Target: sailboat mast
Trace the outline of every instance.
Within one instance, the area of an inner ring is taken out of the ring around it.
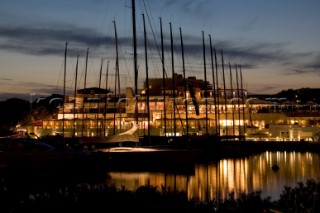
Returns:
[[[211,60],[211,64],[213,83],[212,87],[213,89],[214,102],[215,116],[215,122],[216,132],[215,132],[217,135],[218,131],[218,127],[217,110],[217,97],[216,93],[217,89],[216,91],[215,75],[214,71],[215,71],[214,67],[213,56],[212,44],[211,35],[209,35],[210,48]]]
[[[109,63],[111,61],[107,61],[106,76],[106,88],[105,86],[106,90],[105,98],[104,103],[105,101],[104,106],[104,126],[103,130],[104,128],[104,132],[103,136],[106,136],[106,132],[107,120],[107,116],[108,100],[108,93],[107,95],[108,89],[108,79]]]
[[[218,128],[217,135],[220,136],[220,105],[219,96],[220,98],[219,90],[219,86],[218,69],[218,63],[217,61],[216,50],[214,46],[214,50],[215,64],[216,77],[216,81],[217,97],[217,124]]]
[[[174,66],[174,57],[173,44],[173,40],[172,25],[173,24],[169,23],[170,27],[170,32],[171,48],[171,52],[172,74],[172,90],[173,106],[173,122],[174,132],[174,136],[176,136],[176,113],[175,108],[176,110],[175,95],[175,83]]]
[[[118,88],[118,96],[119,96],[118,107],[120,118],[119,123],[120,133],[122,128],[121,123],[121,118],[122,120],[121,115],[122,115],[121,112],[122,108],[121,110],[121,99],[120,95],[121,97],[120,88],[120,82],[119,65],[119,58],[118,54],[119,56],[118,49],[118,38],[116,24],[114,20],[115,39],[116,51],[116,81],[119,81],[117,82]]]
[[[207,83],[207,78],[206,67],[206,63],[205,44],[204,35],[204,31],[202,31],[203,50],[203,56],[204,70],[205,92],[204,91],[205,105],[205,115],[206,131],[206,135],[208,135],[208,102],[207,98],[208,100]]]
[[[148,68],[148,62],[147,45],[147,35],[145,23],[145,17],[143,13],[142,15],[143,19],[144,33],[144,37],[145,55],[145,60],[146,78],[146,99],[147,117],[148,127],[147,129],[148,133],[147,135],[149,140],[147,141],[150,141],[150,115],[149,98],[149,85]]]
[[[82,105],[83,103],[82,109],[83,107],[82,123],[82,127],[81,136],[83,136],[84,128],[84,122],[85,106],[86,90],[86,84],[87,76],[87,72],[88,60],[89,48],[87,48],[86,58],[85,69],[84,83],[83,96],[83,101]],[[86,117],[87,119],[87,116]]]
[[[224,103],[225,107],[224,105],[225,111],[225,119],[226,121],[228,120],[228,116],[227,101],[226,86],[225,74],[224,65],[224,61],[223,52],[222,49],[220,53],[221,53],[222,69],[223,80],[223,84],[224,90],[223,88]],[[228,123],[226,122],[226,127],[225,125],[226,131],[226,136],[228,136]]]
[[[115,86],[114,91],[115,89],[114,96],[114,134],[115,136],[116,126],[116,111],[117,113],[116,106],[116,102],[117,88],[117,80],[119,83],[119,70],[118,53],[118,42],[116,26],[115,21],[113,21],[114,25],[115,37],[116,55],[116,61],[115,78]],[[120,100],[120,86],[118,91],[119,95],[119,99],[117,100]],[[121,120],[119,121],[120,125],[120,130],[121,128]],[[120,105],[119,101],[118,104]],[[120,109],[119,105],[118,108]]]
[[[239,65],[240,72],[240,76],[241,90],[242,94],[243,108],[243,133],[245,136],[246,131],[245,120],[245,98],[243,85],[242,70],[241,65]]]
[[[232,71],[230,61],[229,63],[230,78],[230,82],[231,96],[232,112],[232,134],[234,137],[235,133],[235,126],[234,111],[235,106],[234,105],[234,97],[233,84]]]
[[[238,119],[239,125],[238,129],[239,133],[239,139],[241,135],[241,122],[240,124],[241,119],[241,115],[240,102],[239,82],[238,73],[238,67],[239,66],[235,65],[236,71],[236,77],[237,93],[237,99],[238,111],[238,115],[239,119],[238,117],[239,121]]]
[[[66,82],[66,65],[67,51],[67,47],[68,43],[66,41],[65,48],[64,63],[64,73],[63,88],[63,95],[64,101],[63,103],[65,103],[66,97],[65,98]],[[65,125],[65,113],[64,104],[63,105],[63,115],[62,130],[62,134],[64,137]]]
[[[102,74],[103,62],[103,57],[101,60],[101,64],[99,76],[99,80],[98,89],[99,89],[98,94],[98,102],[97,106],[98,110],[97,109],[96,124],[96,133],[98,136],[100,132],[101,134],[101,131],[99,131],[99,123],[100,107],[100,99],[99,95],[100,97],[101,81]]]
[[[76,111],[76,99],[77,83],[78,67],[79,54],[77,57],[76,68],[75,81],[74,96],[73,114],[73,137],[75,137],[76,127],[76,117],[75,119],[76,115],[75,117]]]
[[[181,28],[179,28],[180,32],[181,47],[182,55],[182,63],[183,69],[184,85],[184,96],[185,106],[186,122],[186,136],[188,137],[189,132],[188,117],[188,108],[187,91],[187,83],[185,71],[185,66],[184,51],[184,47],[183,43],[182,32]]]
[[[163,35],[162,24],[162,20],[160,16],[160,24],[161,42],[161,60],[162,64],[163,80],[163,112],[164,130],[164,136],[166,136],[166,131],[167,133],[166,126],[166,90],[165,73],[164,55],[164,48]]]
[[[113,135],[117,134],[116,133],[116,110],[117,112],[116,108],[117,110],[116,105],[116,103],[117,89],[116,90],[117,86],[117,82],[116,79],[115,80],[114,89],[114,96],[113,100],[114,104],[113,102],[114,112],[114,119],[113,123],[114,121]],[[116,78],[117,74],[117,72],[115,69],[115,78]]]
[[[99,75],[99,82],[98,87],[100,91],[101,88],[101,81],[102,75],[103,61],[104,61],[102,57],[101,62],[101,63]]]
[[[135,0],[133,0],[131,1],[132,5],[132,20],[133,42],[134,60],[134,71],[135,95],[135,105],[134,120],[137,125],[138,122],[138,85],[138,75],[137,58],[137,50],[136,33],[136,22],[135,5]]]

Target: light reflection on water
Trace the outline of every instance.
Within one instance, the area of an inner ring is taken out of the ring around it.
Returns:
[[[189,198],[196,199],[201,201],[210,200],[217,198],[223,199],[228,198],[229,192],[234,192],[235,198],[239,197],[240,193],[248,193],[256,191],[261,191],[261,197],[264,198],[270,196],[272,200],[278,200],[285,185],[286,186],[296,187],[297,182],[305,182],[310,179],[318,180],[320,177],[320,169],[319,154],[307,152],[302,153],[298,152],[264,152],[264,153],[243,158],[231,159],[224,159],[207,164],[199,164],[195,165],[195,170],[194,174],[189,175],[179,174],[170,174],[151,172],[110,172],[107,184],[125,188],[130,190],[134,190],[141,186],[157,186],[160,191],[162,186],[172,191],[174,190],[186,192]],[[271,167],[276,162],[281,168],[277,171],[273,171]]]

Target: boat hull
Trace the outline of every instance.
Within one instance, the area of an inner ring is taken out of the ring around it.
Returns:
[[[198,150],[177,150],[169,149],[141,148],[121,148],[119,149],[108,149],[109,151],[105,150],[100,152],[106,159],[108,166],[109,170],[114,171],[155,171],[170,173],[194,173],[194,169],[195,163],[199,161],[202,156],[202,152]]]

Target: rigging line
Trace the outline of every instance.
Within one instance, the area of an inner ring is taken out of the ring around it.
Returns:
[[[158,60],[155,59],[158,57],[154,56],[157,54],[155,54],[153,49],[152,48],[149,52],[148,56],[149,55],[148,59],[149,57],[149,63],[150,61],[154,70],[155,77],[160,77],[160,72],[161,74],[162,76],[162,71],[161,73],[159,67],[157,63],[158,63]],[[148,42],[150,43],[149,40]]]
[[[144,6],[146,11],[149,23],[151,29],[153,34],[153,37],[155,41],[160,39],[159,37],[155,38],[157,36],[152,29],[155,27],[152,27],[151,20],[152,19],[153,26],[155,26],[154,21],[151,15],[151,19],[148,13],[148,9],[147,9],[148,7],[150,11],[151,10],[149,6],[147,5],[146,4],[144,0],[143,3],[144,1]],[[167,67],[169,66],[168,64],[164,64],[165,70],[165,77],[168,78],[169,78],[167,73],[168,72],[166,71],[171,69]],[[160,55],[160,53],[159,46],[158,48],[156,41],[155,43],[158,51],[158,55]],[[166,52],[169,52],[168,45],[167,45],[164,47]],[[161,70],[161,74],[162,76],[162,72]],[[171,55],[170,58],[168,59],[171,59]],[[157,70],[159,70],[158,67]],[[161,56],[160,57],[161,59]],[[159,72],[160,74],[160,71]]]
[[[129,79],[133,80],[131,82],[131,86],[134,87],[133,84],[134,86],[134,79],[131,74],[131,71],[129,71],[127,60],[125,56],[121,50],[120,52],[120,56],[122,56],[121,58],[125,61],[123,62],[124,64],[125,70],[126,70],[129,77]],[[122,50],[121,44],[119,44],[119,49]],[[123,69],[124,68],[120,69],[123,70]]]
[[[151,20],[150,22],[151,19],[147,11],[146,11],[149,23],[153,34],[153,37],[155,41],[156,46],[158,51],[159,56],[160,55],[160,51],[156,41],[156,37],[151,24]],[[181,67],[181,62],[178,57],[178,61]],[[165,72],[166,78],[168,78],[167,72]],[[178,55],[176,50],[175,49],[175,54]],[[178,39],[177,37],[176,39]],[[168,70],[167,68],[166,70]]]
[[[57,82],[56,89],[57,91],[58,88],[62,73],[64,64],[64,62],[62,61],[60,69],[59,77]],[[64,60],[64,59],[63,58],[63,60]]]
[[[74,64],[74,60],[71,60],[73,59],[72,57],[73,53],[77,52],[76,51],[71,49],[69,52],[69,55],[71,55],[71,58],[69,56],[68,60],[69,58],[69,63],[71,63],[71,70],[75,70],[76,64]],[[74,85],[75,81],[75,75],[77,74],[73,73],[73,75],[71,79],[72,79],[69,85],[69,90],[71,91]]]
[[[202,69],[202,64],[199,63],[201,62],[197,63],[191,62],[189,54],[187,54],[187,51],[185,51],[186,55],[185,53],[186,63],[185,61],[187,68],[188,66],[188,72],[186,69],[186,72],[190,74],[190,73],[195,74],[193,73],[198,73],[198,75],[202,74],[202,70],[201,72],[200,69]],[[193,67],[192,64],[197,65],[195,66],[200,68],[198,69],[196,69],[194,70],[194,65]],[[195,71],[195,70],[197,70],[199,71]],[[198,77],[197,75],[196,77]]]
[[[174,57],[175,59],[175,73],[178,74],[177,70],[176,72],[176,67],[182,67],[182,65],[181,58],[179,54],[179,50],[177,50],[177,48],[175,48],[177,45],[173,45],[173,50],[175,57]],[[179,36],[175,36],[173,43],[175,44],[179,44],[180,43],[180,39]],[[178,61],[178,63],[176,63],[177,59]],[[182,70],[179,71],[182,72]],[[179,46],[178,48],[179,49]]]
[[[150,62],[149,65],[150,69],[151,67],[153,68],[148,70],[154,70],[153,72],[155,76],[159,76],[160,70],[159,71],[159,66],[157,65],[158,61],[156,56],[155,58],[156,53],[155,55],[154,50],[155,49],[148,47],[149,52],[148,53],[148,61]],[[147,39],[148,43],[151,44],[150,40],[149,39],[148,37]],[[162,71],[161,74],[162,76]]]
[[[99,64],[101,63],[96,63],[94,62],[99,60],[100,62],[100,59],[95,58],[91,58],[93,59],[89,60],[89,73],[91,72],[93,77],[100,76],[97,73],[96,69],[95,64]],[[93,86],[91,87],[97,87],[94,85],[98,85],[98,83],[99,79],[97,78],[93,81],[92,82]]]
[[[157,42],[157,39],[155,33],[151,24],[150,17],[148,12],[147,10],[145,11],[149,22],[150,27],[154,40],[154,42],[156,46],[156,48],[158,52],[159,57],[162,58],[161,56],[161,52],[159,46]],[[168,78],[167,72],[165,68],[165,77]],[[146,9],[146,5],[144,0],[143,1],[145,7]]]
[[[150,52],[149,56],[150,55],[152,55],[148,58],[152,59],[151,62],[153,66],[155,71],[153,72],[157,75],[155,76],[159,76],[161,75],[162,77],[162,71],[160,71],[160,69],[158,65],[159,61],[158,60],[158,56],[159,52],[155,52],[155,49],[151,49]],[[150,41],[149,43],[151,43]]]
[[[70,84],[67,85],[65,89],[67,89],[66,92],[70,91],[68,92],[72,91],[73,86],[74,82],[74,80],[72,77],[72,81],[71,79]],[[69,58],[71,57],[67,57],[66,62],[67,64],[71,64],[71,69],[74,70],[75,64],[72,62],[75,62],[71,59]],[[70,54],[72,58],[72,53],[74,52],[74,51],[68,47],[68,56],[70,56]],[[67,81],[68,76],[73,75],[71,74],[67,75],[65,81],[66,83]]]
[[[120,64],[124,64],[125,65],[120,67],[122,67],[121,70],[126,70],[127,74],[128,74],[129,78],[133,79],[131,75],[131,71],[129,71],[127,60],[127,58],[125,56],[125,52],[126,52],[122,46],[122,43],[120,42],[118,43],[119,53],[119,61],[121,58],[121,62],[122,60],[124,61]],[[127,43],[127,39],[125,39],[124,40],[124,46],[128,46],[125,44]],[[109,28],[113,27],[111,23],[113,22],[110,22]],[[132,82],[131,83],[132,88],[134,84],[133,82]],[[110,31],[110,32],[114,30],[113,29],[111,30]],[[111,63],[111,61],[113,60],[109,59]],[[110,37],[112,37],[111,34]],[[126,35],[126,31],[125,34]],[[126,38],[126,36],[124,37]],[[107,56],[106,58],[108,58]]]
[[[56,89],[57,90],[58,90],[61,78],[61,77],[63,70],[64,65],[65,61],[64,63],[64,58],[63,58],[60,69],[59,77],[57,82]]]
[[[80,82],[84,81],[82,79],[84,78],[85,72],[85,63],[84,61],[83,66],[81,69],[81,73],[79,79]]]
[[[97,33],[102,34],[102,38],[104,34],[103,31],[106,30],[107,30],[107,32],[111,32],[108,30],[107,29],[107,27],[106,29],[104,23],[108,23],[107,18],[107,14],[109,13],[111,6],[110,8],[110,3],[109,1],[105,1],[106,5],[103,5],[106,7],[102,10],[104,11],[103,15],[103,19],[101,25],[102,26],[98,29],[101,29],[101,31]],[[106,55],[105,55],[101,57],[106,57]],[[95,39],[98,40],[98,39],[99,38]]]
[[[174,51],[175,57],[176,55],[175,60],[175,67],[183,67],[182,66],[182,62],[181,57],[179,51],[179,46],[177,51],[177,47],[176,49],[175,46],[176,46],[178,45],[174,45]],[[174,42],[174,44],[178,44],[180,43],[180,39],[179,36],[176,36]],[[182,73],[182,69],[180,69],[180,74]],[[175,73],[179,73],[176,70],[175,68]],[[176,62],[178,59],[178,63],[177,64]],[[178,66],[176,65],[178,64]]]
[[[121,42],[118,42],[118,47],[120,51],[119,52],[119,56],[120,54],[119,61],[121,57],[122,60],[123,59],[125,67],[125,69],[122,68],[121,70],[126,70],[127,74],[128,75],[130,79],[134,79],[133,78],[131,74],[131,72],[128,67],[127,60],[124,53],[122,52],[125,52],[122,47]],[[135,85],[134,84],[134,83],[133,81],[131,86]]]
[[[107,33],[111,31],[107,29],[109,28],[107,27],[105,27],[105,23],[107,23],[106,19],[107,21],[108,14],[110,10],[110,2],[108,1],[106,1],[104,5],[102,5],[103,10],[102,16],[102,20],[99,22],[98,22],[96,26],[98,30],[97,33],[98,36],[93,40],[89,42],[88,40],[87,43],[88,44],[98,43],[97,48],[95,48],[97,56],[97,58],[106,58],[107,56],[105,55],[107,50],[104,42],[105,42],[104,38],[105,34],[109,34]],[[100,45],[100,38],[103,38],[101,43]],[[92,51],[94,49],[91,49],[91,53]],[[102,48],[99,47],[103,46],[102,47]]]

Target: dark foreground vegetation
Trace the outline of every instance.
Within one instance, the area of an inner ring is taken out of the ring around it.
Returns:
[[[0,212],[4,213],[33,212],[33,213],[54,212],[118,212],[195,212],[199,213],[204,212],[303,212],[320,212],[320,200],[319,196],[320,188],[320,181],[308,180],[306,183],[298,182],[296,187],[289,187],[285,185],[279,200],[275,201],[271,201],[271,197],[261,198],[261,192],[254,192],[247,194],[242,194],[239,198],[235,198],[233,193],[229,194],[229,198],[222,200],[213,200],[202,202],[195,200],[189,200],[185,193],[173,191],[166,189],[159,190],[158,187],[148,186],[141,187],[134,191],[128,190],[124,187],[120,189],[102,184],[52,184],[48,182],[45,188],[41,187],[27,187],[12,185],[1,177],[0,182]]]

